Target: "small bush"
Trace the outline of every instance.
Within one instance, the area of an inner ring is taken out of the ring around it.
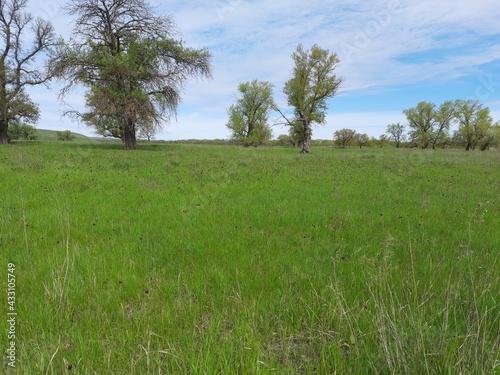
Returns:
[[[67,130],[63,132],[57,132],[57,137],[59,141],[72,141],[75,137],[72,133],[71,131]]]

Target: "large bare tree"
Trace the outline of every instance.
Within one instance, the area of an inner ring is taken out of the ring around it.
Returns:
[[[23,120],[27,122],[35,122],[39,116],[38,107],[31,100],[26,92],[27,87],[46,83],[51,77],[49,69],[38,61],[39,56],[55,44],[55,36],[53,27],[50,22],[37,18],[33,18],[26,10],[27,0],[0,0],[0,143],[9,143],[8,130],[8,125],[14,121]],[[30,43],[29,37],[33,39]]]
[[[181,41],[174,39],[176,33],[172,20],[166,16],[157,16],[149,5],[143,0],[70,0],[65,10],[70,15],[75,17],[75,21],[72,40],[59,49],[57,56],[53,61],[53,67],[56,74],[67,83],[60,94],[63,98],[73,86],[81,84],[87,88],[86,99],[87,112],[68,111],[96,129],[97,134],[121,138],[127,150],[136,149],[136,133],[146,126],[151,133],[152,125],[157,129],[175,113],[181,99],[181,90],[188,77],[211,77],[211,54],[205,49],[194,49],[185,47]]]

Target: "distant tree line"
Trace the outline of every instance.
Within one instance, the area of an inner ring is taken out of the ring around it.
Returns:
[[[128,151],[136,148],[137,138],[151,141],[162,125],[175,115],[181,99],[182,86],[189,77],[212,78],[211,54],[204,48],[194,49],[185,46],[178,36],[170,17],[156,15],[153,8],[144,0],[68,0],[63,10],[74,19],[70,40],[57,39],[51,23],[31,16],[26,10],[28,0],[0,0],[0,143],[7,143],[12,139],[36,139],[35,130],[26,123],[35,123],[39,117],[39,108],[29,97],[26,90],[29,86],[42,85],[55,77],[66,83],[60,94],[62,98],[78,85],[85,87],[85,112],[70,110],[65,113],[77,118],[93,128],[98,135],[120,139]],[[281,109],[273,99],[273,83],[256,80],[240,83],[235,103],[229,107],[227,127],[231,132],[231,141],[247,147],[268,144],[298,146],[304,155],[311,151],[313,126],[325,123],[329,100],[336,96],[343,81],[335,73],[340,61],[336,54],[314,44],[308,51],[300,43],[292,54],[293,69],[282,90],[288,107]],[[340,148],[374,146],[417,147],[423,149],[434,149],[438,147],[462,147],[466,150],[486,150],[498,146],[500,141],[499,123],[494,124],[489,109],[476,100],[445,101],[439,105],[423,101],[415,107],[403,110],[408,124],[389,124],[385,133],[376,140],[363,133],[350,129],[341,129],[334,132],[333,144]],[[279,116],[274,125],[288,126],[288,135],[281,135],[273,142],[270,115],[273,111]],[[70,140],[70,132],[58,135],[59,139]],[[38,63],[43,56],[49,57],[43,66]]]
[[[494,123],[490,114],[490,110],[477,100],[460,100],[446,101],[439,105],[424,101],[420,102],[417,106],[403,111],[407,119],[408,125],[408,132],[402,124],[392,124],[387,127],[387,134],[398,146],[405,140],[408,147],[417,147],[422,149],[451,146],[456,147],[462,147],[466,150],[486,150],[498,146],[500,139],[500,123]],[[451,131],[452,126],[456,126],[456,130]]]
[[[308,53],[300,45],[293,56],[296,65],[292,77],[285,85],[284,91],[288,98],[288,104],[295,108],[295,117],[288,118],[275,104],[272,91],[273,85],[268,82],[251,81],[240,84],[238,90],[241,95],[228,111],[229,120],[226,126],[231,132],[231,139],[245,146],[272,145],[301,147],[303,153],[308,153],[311,145],[311,123],[322,124],[326,113],[326,99],[334,96],[341,82],[333,73],[338,60],[335,55],[316,46]],[[403,110],[408,124],[394,123],[388,125],[385,133],[377,139],[351,129],[344,128],[334,132],[332,145],[342,148],[357,147],[406,147],[426,149],[432,149],[448,147],[463,148],[467,150],[485,150],[500,146],[500,123],[494,123],[489,109],[477,100],[460,100],[446,101],[439,105],[424,101],[418,103],[416,107]],[[280,135],[273,142],[269,114],[272,110],[279,112],[289,127],[288,135]],[[301,120],[300,114],[302,110],[298,108],[306,102],[313,103],[315,98],[323,98],[309,106],[315,110],[307,114],[308,121]],[[314,80],[319,73],[312,73],[312,67],[329,74],[323,75],[323,80]],[[314,144],[326,145],[328,141],[321,141]],[[308,80],[303,77],[310,73],[312,78]],[[452,127],[458,128],[452,132]]]
[[[500,146],[500,122],[493,123],[489,108],[484,106],[478,100],[458,100],[454,101],[446,101],[438,106],[433,103],[422,101],[416,107],[405,109],[403,113],[407,119],[407,125],[399,123],[388,124],[386,132],[377,139],[370,138],[365,134],[361,134],[351,129],[342,129],[334,132],[333,142],[337,146],[343,148],[354,146],[371,146],[380,147],[393,146],[397,148],[404,147],[427,149],[445,148],[446,147],[463,148],[468,151],[478,149],[483,151]],[[451,126],[457,127],[452,133]]]

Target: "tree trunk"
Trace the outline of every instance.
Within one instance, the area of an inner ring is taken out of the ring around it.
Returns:
[[[442,134],[442,129],[439,129],[438,132],[432,141],[432,149],[435,150],[437,142],[438,142],[441,132]]]
[[[310,148],[312,132],[311,126],[309,120],[302,118],[301,120],[303,124],[304,136],[302,147],[301,154],[309,154],[310,152]]]
[[[8,136],[8,120],[7,97],[7,93],[5,77],[5,67],[3,63],[4,62],[0,62],[0,73],[2,77],[0,88],[0,144],[7,144],[10,140]]]
[[[5,120],[0,118],[0,144],[6,144],[10,142],[10,138],[8,136],[8,124]]]
[[[137,144],[136,139],[135,124],[128,120],[124,128],[123,135],[123,141],[126,150],[135,150]]]
[[[245,143],[245,147],[249,147],[249,146],[253,145],[253,141],[251,142],[248,141],[252,139],[253,139],[254,123],[250,121],[248,124],[248,129],[246,138]]]

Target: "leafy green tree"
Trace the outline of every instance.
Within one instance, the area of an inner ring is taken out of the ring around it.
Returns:
[[[480,147],[480,150],[483,151],[487,150],[491,148],[497,148],[500,144],[500,123],[498,122],[493,125],[486,131],[486,135],[478,143],[478,147]]]
[[[72,141],[75,137],[70,130],[65,130],[67,131],[60,132],[56,132],[58,140],[61,141]]]
[[[55,44],[55,36],[52,25],[48,22],[41,19],[34,19],[26,10],[28,0],[1,0],[0,5],[0,144],[9,143],[8,129],[10,124],[20,121],[34,123],[38,120],[39,114],[38,107],[31,100],[26,92],[27,87],[46,83],[51,77],[51,73],[47,67],[40,64],[34,64],[40,56]],[[31,37],[32,41],[27,40]]]
[[[493,147],[494,148],[498,148],[500,145],[500,121],[494,124],[491,128],[489,132],[490,133],[489,138],[489,142],[487,146],[487,148]]]
[[[449,131],[451,123],[455,120],[455,103],[451,101],[446,101],[438,107],[433,103],[422,101],[415,108],[411,108],[403,111],[407,118],[411,130],[409,134],[411,142],[425,150],[430,145],[434,150],[438,144],[446,144],[449,139]],[[394,140],[394,134],[391,133],[388,127],[388,132]],[[391,128],[393,132],[398,130],[395,128]]]
[[[239,141],[243,143],[245,147],[261,145],[272,138],[272,132],[268,122],[268,115],[271,109],[275,107],[273,96],[273,85],[268,82],[261,82],[257,80],[252,80],[254,81],[241,83],[238,87],[238,91],[240,95],[237,99],[236,104],[230,106],[228,110],[229,120],[226,126],[231,132],[231,138]]]
[[[39,138],[35,127],[24,123],[20,123],[20,122],[16,120],[11,123],[8,130],[8,137],[13,140],[35,140]]]
[[[404,140],[404,136],[405,126],[399,123],[392,123],[394,124],[389,124],[387,127],[386,133],[391,140],[395,143],[396,148],[399,148],[401,144]]]
[[[386,134],[382,134],[376,142],[380,147],[380,148],[384,148],[389,142],[390,139],[389,138]]]
[[[338,65],[339,61],[337,55],[315,45],[308,51],[300,44],[292,55],[294,66],[292,78],[286,82],[283,91],[287,97],[288,105],[294,108],[294,119],[289,119],[280,111],[287,124],[294,129],[294,133],[299,134],[302,141],[302,148],[301,153],[306,154],[310,153],[310,148],[312,133],[312,124],[323,124],[326,118],[327,104],[327,100],[333,98],[336,94],[341,84],[342,80],[336,76],[334,72]],[[295,129],[300,123],[300,131]]]
[[[367,147],[369,144],[370,140],[369,136],[365,133],[357,133],[357,131],[354,137],[354,141],[353,143],[361,148],[364,146]]]
[[[475,150],[476,146],[482,141],[484,142],[483,138],[488,137],[488,134],[491,130],[493,123],[489,108],[484,106],[477,100],[457,100],[455,103],[454,115],[458,122],[459,127],[454,138],[464,141],[466,151]]]
[[[356,137],[357,133],[355,130],[349,129],[341,129],[334,132],[334,143],[340,147],[344,148],[349,147],[355,142]]]
[[[404,110],[402,113],[406,115],[410,129],[410,140],[423,149],[425,149],[432,143],[434,132],[434,128],[436,123],[435,114],[435,104],[433,103],[422,101],[416,107]]]
[[[290,136],[285,134],[282,134],[277,137],[276,144],[279,146],[289,146],[293,145]]]
[[[448,138],[449,134],[450,125],[453,120],[455,116],[455,104],[451,101],[444,101],[435,112],[434,116],[436,128],[432,137],[432,149],[435,149],[438,143],[446,143]]]
[[[188,77],[211,77],[210,53],[205,49],[194,49],[185,47],[181,41],[174,39],[176,33],[170,18],[156,16],[151,7],[142,0],[113,0],[105,1],[83,0],[70,0],[65,12],[76,18],[71,41],[58,49],[56,57],[51,64],[56,75],[67,83],[60,94],[66,95],[73,86],[81,84],[88,89],[85,98],[87,111],[83,113],[72,111],[68,113],[82,119],[85,123],[95,128],[97,133],[101,135],[120,138],[127,150],[136,149],[136,132],[152,124],[158,129],[175,114],[181,99],[181,90]]]

